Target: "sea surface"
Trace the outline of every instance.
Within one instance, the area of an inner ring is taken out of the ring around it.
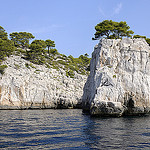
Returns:
[[[150,116],[134,117],[108,118],[94,118],[82,113],[82,110],[78,109],[50,110],[46,110],[0,110],[0,150],[8,150],[25,149],[29,150],[44,149],[56,149],[69,150],[78,149],[82,150],[87,149],[114,150],[141,150],[139,149],[150,150]]]

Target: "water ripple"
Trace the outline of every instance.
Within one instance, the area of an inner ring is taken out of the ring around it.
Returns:
[[[93,118],[89,116],[82,113],[82,110],[76,109],[71,110],[10,110],[6,110],[0,111],[0,149],[4,150],[7,149],[11,150],[18,149],[65,149],[82,149],[80,150],[89,149],[100,149],[104,150],[121,149],[150,149],[150,116],[144,117],[135,117],[113,118]]]

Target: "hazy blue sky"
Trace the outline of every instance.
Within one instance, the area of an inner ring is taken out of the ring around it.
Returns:
[[[94,35],[95,31],[94,27],[100,22],[104,20],[122,21],[126,21],[127,23],[136,34],[145,35],[150,38],[150,0],[0,0],[0,24],[8,33],[25,31],[30,32],[38,39],[44,39],[42,40],[50,39],[55,41],[56,47],[60,53],[77,57],[82,54],[86,53],[91,54],[94,46],[99,41],[93,41],[91,40]]]

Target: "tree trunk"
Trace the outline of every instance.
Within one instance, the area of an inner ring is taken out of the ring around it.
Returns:
[[[49,52],[49,48],[50,48],[48,45],[48,53],[50,56]]]

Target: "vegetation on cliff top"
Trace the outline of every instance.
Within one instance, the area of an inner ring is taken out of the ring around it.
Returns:
[[[14,55],[18,55],[27,60],[35,64],[42,65],[44,65],[49,68],[53,68],[58,70],[61,68],[65,70],[66,72],[66,76],[70,77],[74,77],[75,73],[76,72],[80,74],[87,75],[89,74],[89,70],[90,58],[88,58],[88,54],[82,55],[77,58],[75,58],[72,56],[67,56],[63,54],[60,54],[56,48],[55,50],[55,42],[49,39],[45,40],[47,41],[41,40],[34,40],[32,39],[36,38],[30,33],[24,32],[14,32],[10,34],[10,40],[8,39],[8,35],[4,28],[0,26],[0,73],[4,75],[4,69],[8,66],[1,65],[7,56],[8,57],[13,54]],[[30,44],[29,45],[29,40],[33,40]]]
[[[101,22],[95,26],[95,29],[96,31],[94,35],[95,37],[91,39],[96,40],[101,38],[114,39],[123,39],[121,38],[126,37],[131,38],[134,33],[132,30],[129,30],[130,28],[125,21],[117,22],[110,20],[103,20],[105,21]],[[136,35],[134,35],[133,38],[144,38],[150,46],[150,38],[146,38],[146,36]]]
[[[64,55],[59,53],[57,49],[55,49],[55,42],[49,39],[45,40],[47,41],[42,40],[33,40],[35,37],[30,33],[24,32],[14,32],[9,35],[10,39],[9,40],[8,35],[4,28],[0,26],[0,73],[3,74],[6,67],[1,65],[2,61],[4,61],[6,57],[8,57],[13,54],[15,55],[19,55],[23,58],[33,63],[41,65],[45,65],[46,67],[51,68],[51,67],[58,70],[60,68],[64,69],[66,71],[66,75],[72,77],[74,76],[75,72],[85,75],[89,74],[90,64],[90,58],[88,58],[88,54],[82,55],[77,58],[75,58],[72,56],[66,56]],[[133,33],[134,33],[130,28],[125,21],[117,22],[110,20],[103,20],[105,21],[101,22],[95,26],[96,34],[95,32],[95,37],[91,39],[96,40],[101,38],[114,39],[121,39],[124,37],[129,37],[131,38]],[[150,39],[145,36],[138,35],[134,35],[133,38],[144,38],[150,46]],[[32,44],[29,44],[30,40],[32,40]]]
[[[102,37],[106,37],[108,39],[117,39],[125,37],[131,37],[131,36],[134,32],[131,30],[129,30],[130,28],[125,21],[117,22],[110,20],[103,20],[105,21],[101,22],[95,26],[96,33],[95,34],[95,39],[98,39]]]
[[[149,45],[150,45],[150,38],[148,38],[145,36],[138,35],[134,35],[133,38],[144,38]]]

